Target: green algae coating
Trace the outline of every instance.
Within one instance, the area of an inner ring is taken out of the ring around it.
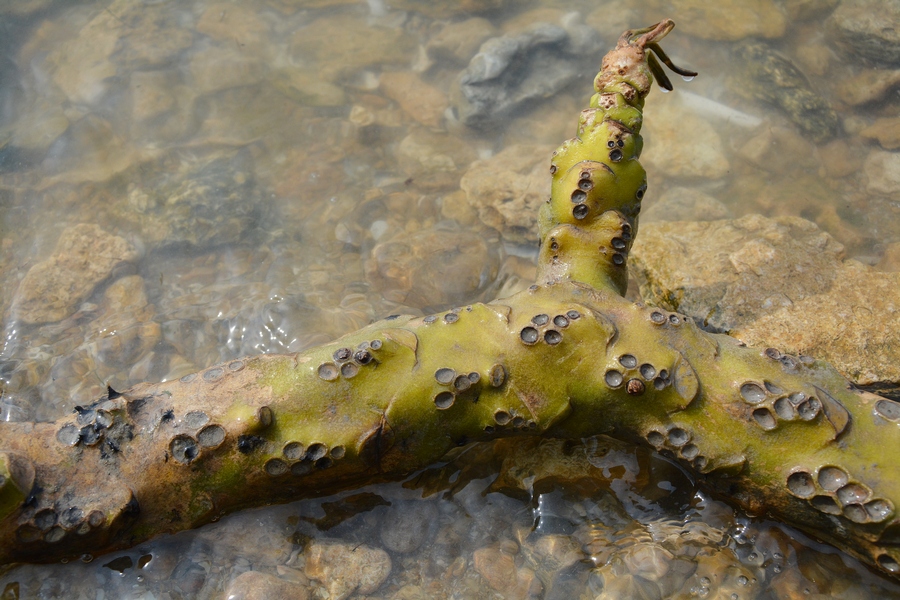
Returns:
[[[43,561],[130,546],[160,533],[196,527],[237,508],[318,495],[402,476],[441,460],[454,447],[503,436],[534,435],[579,438],[604,433],[649,446],[672,458],[738,505],[757,514],[766,513],[844,549],[891,575],[900,575],[900,463],[886,450],[900,445],[900,403],[856,391],[828,364],[771,349],[749,349],[730,337],[702,332],[688,317],[625,301],[627,256],[637,232],[640,204],[648,185],[640,163],[642,108],[654,77],[669,85],[652,51],[668,64],[657,44],[674,26],[667,20],[652,27],[625,33],[603,62],[589,107],[580,115],[576,137],[562,144],[551,159],[552,197],[541,209],[538,285],[502,301],[461,307],[425,318],[407,316],[385,319],[327,345],[298,354],[239,359],[165,384],[140,384],[120,394],[112,391],[88,409],[108,412],[112,420],[90,422],[100,440],[62,444],[56,435],[73,427],[74,416],[54,423],[0,425],[0,562]],[[49,535],[44,522],[72,508],[86,516]],[[197,441],[202,427],[220,427],[225,438],[205,446]]]

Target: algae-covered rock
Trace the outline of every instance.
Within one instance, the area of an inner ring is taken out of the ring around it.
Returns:
[[[770,103],[777,107],[807,136],[816,143],[827,141],[838,133],[839,123],[837,115],[826,98],[818,94],[812,87],[805,76],[791,61],[774,51],[769,45],[761,43],[744,43],[737,46],[736,51],[737,61],[742,67],[744,72],[739,81],[734,84],[739,93]]]
[[[843,247],[812,223],[795,217],[766,218],[753,215],[730,221],[659,223],[646,224],[635,246],[632,267],[646,302],[688,314],[708,327],[731,333],[750,345],[774,347],[783,352],[808,355],[826,359],[859,384],[900,381],[900,333],[895,325],[900,307],[900,274],[880,272],[844,257]]]

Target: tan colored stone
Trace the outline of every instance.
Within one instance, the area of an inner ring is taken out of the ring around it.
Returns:
[[[680,30],[694,36],[706,39],[735,41],[748,37],[778,38],[785,34],[786,22],[785,14],[773,0],[724,0],[716,2],[705,0],[654,0],[649,3],[653,9],[678,16],[678,26]]]
[[[728,218],[732,216],[727,206],[714,197],[699,190],[683,187],[673,187],[665,190],[660,198],[641,213],[641,223],[647,223],[657,221],[710,221]]]
[[[209,47],[195,53],[190,59],[190,68],[193,79],[192,87],[196,89],[198,93],[208,93],[229,88],[256,84],[262,79],[264,71],[264,65],[258,58],[236,49],[230,45]]]
[[[412,178],[416,186],[428,189],[452,189],[458,186],[463,171],[476,157],[474,150],[469,143],[451,134],[433,131],[422,127],[416,127],[401,141],[397,148],[397,160],[405,174]]]
[[[378,589],[391,572],[391,559],[385,551],[362,544],[353,544],[322,540],[315,540],[306,551],[306,575],[322,583],[329,592],[331,600],[342,600],[355,593],[363,595],[372,593]]]
[[[482,236],[472,232],[452,229],[429,228],[410,234],[403,232],[394,239],[379,244],[372,251],[372,257],[366,264],[366,280],[389,300],[420,309],[436,310],[474,297],[490,288],[497,277],[500,265],[498,253]]]
[[[249,5],[237,3],[216,3],[208,6],[198,21],[196,27],[197,31],[218,41],[225,42],[256,52],[266,43],[269,29],[265,22],[258,16],[257,12]]]
[[[548,199],[550,192],[549,161],[553,147],[514,145],[488,159],[475,162],[461,179],[460,186],[466,193],[470,204],[477,209],[482,222],[499,231],[506,240],[518,243],[533,244],[538,240],[537,219],[539,207]]]
[[[540,597],[544,588],[532,569],[525,567],[518,567],[514,556],[505,545],[501,544],[478,549],[473,554],[474,568],[487,582],[494,589],[501,593],[505,600],[524,600],[530,598]]]
[[[109,11],[101,11],[81,29],[76,37],[66,42],[47,56],[47,66],[55,84],[59,86],[72,102],[78,103],[91,104],[99,100],[107,88],[106,80],[116,74],[116,68],[110,59],[115,49],[123,28],[122,23]]]
[[[309,589],[304,585],[288,581],[275,576],[256,571],[248,571],[240,575],[230,582],[224,594],[225,600],[306,600],[309,596]]]
[[[304,64],[316,61],[317,67],[328,80],[341,76],[351,75],[372,66],[409,65],[415,55],[416,42],[403,28],[370,26],[365,18],[351,14],[324,16],[297,30],[290,41],[290,50],[295,60]]]
[[[865,138],[877,140],[882,147],[888,150],[892,150],[900,148],[900,118],[895,117],[889,118],[880,118],[861,131],[860,135]]]
[[[430,38],[426,46],[426,50],[431,57],[437,60],[448,60],[458,65],[466,65],[475,54],[482,42],[496,34],[496,29],[487,19],[476,17],[457,22],[447,24],[435,35]]]
[[[135,249],[123,238],[109,234],[94,224],[81,224],[65,229],[59,239],[53,256],[33,266],[26,274],[18,288],[12,309],[14,318],[24,323],[33,324],[58,321],[74,313],[80,302],[87,298],[97,285],[108,277],[119,263],[134,260],[137,256]]]
[[[708,121],[677,103],[663,102],[648,108],[645,112],[645,124],[643,132],[646,139],[646,150],[642,157],[649,168],[654,167],[672,177],[708,180],[724,177],[729,171],[729,162],[724,158],[727,154],[718,132]]]
[[[448,100],[445,94],[436,88],[422,81],[420,77],[412,72],[403,71],[401,72],[387,72],[382,74],[380,80],[381,89],[385,95],[399,104],[402,109],[414,119],[426,126],[436,128],[440,126],[443,119],[444,112],[448,106]]]
[[[854,76],[847,78],[840,78],[835,82],[837,94],[840,100],[854,106],[881,99],[892,89],[900,84],[900,70],[863,69]]]
[[[160,71],[137,71],[131,74],[130,89],[132,104],[132,115],[135,120],[140,121],[151,119],[171,109],[175,104],[175,99],[172,93],[173,81],[169,75]]]
[[[900,153],[877,150],[873,150],[866,158],[863,168],[867,179],[866,188],[870,193],[894,196],[900,189]]]
[[[732,334],[750,345],[776,348],[786,353],[807,355],[828,361],[857,384],[900,381],[900,284],[900,273],[884,273],[852,260],[843,261],[843,247],[809,221],[794,217],[770,219],[753,215],[734,220],[699,223],[650,223],[643,227],[633,250],[632,272],[637,276],[644,299],[652,304],[687,314],[708,326]]]
[[[900,242],[894,242],[887,245],[883,255],[876,266],[879,270],[890,272],[900,272]]]
[[[793,129],[779,128],[764,128],[760,133],[753,137],[740,148],[738,154],[756,167],[778,174],[788,174],[801,170],[816,172],[819,166],[819,162],[816,151],[816,147]],[[772,159],[778,156],[791,156],[791,161]]]

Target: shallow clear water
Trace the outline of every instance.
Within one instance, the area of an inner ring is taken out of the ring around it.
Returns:
[[[644,3],[490,1],[454,3],[273,0],[235,3],[116,0],[112,2],[24,2],[0,9],[0,312],[0,420],[53,420],[105,392],[144,381],[171,379],[224,360],[264,352],[292,352],[322,343],[391,313],[423,313],[516,292],[531,282],[536,239],[515,212],[483,211],[459,187],[471,164],[515,146],[540,158],[571,133],[600,58],[622,30],[672,16],[680,25],[664,45],[675,61],[702,73],[689,83],[674,77],[675,93],[651,95],[645,128],[649,211],[662,191],[678,186],[718,199],[724,215],[797,215],[812,220],[846,246],[848,256],[881,266],[888,247],[900,241],[900,204],[895,197],[867,194],[863,162],[879,145],[860,133],[878,117],[895,116],[893,98],[853,108],[842,99],[838,83],[855,72],[854,63],[832,45],[826,31],[828,9],[816,11],[797,1],[772,6],[782,23],[761,21],[757,35],[801,67],[812,88],[840,108],[839,134],[814,146],[803,139],[804,122],[764,101],[751,74],[741,74],[738,45],[708,32],[730,28],[698,12]],[[700,491],[690,477],[661,457],[599,438],[579,444],[521,441],[475,449],[406,483],[352,491],[339,497],[247,511],[202,528],[80,563],[13,568],[0,581],[9,598],[217,598],[237,575],[252,569],[309,585],[315,597],[328,597],[308,566],[309,546],[319,539],[387,549],[391,573],[371,598],[594,597],[890,597],[900,590],[845,556],[778,525],[741,515]],[[552,57],[580,67],[548,100],[534,100],[466,128],[453,101],[457,77],[485,38],[522,32],[538,22],[564,23],[572,37],[590,27],[597,51]],[[25,276],[35,268],[68,287],[41,290]],[[466,189],[491,186],[470,174]],[[62,261],[58,240],[74,240]],[[545,456],[541,468],[522,457]]]

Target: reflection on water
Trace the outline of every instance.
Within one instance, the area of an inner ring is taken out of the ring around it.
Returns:
[[[491,0],[373,2],[276,0],[228,3],[121,0],[74,3],[35,0],[3,5],[0,28],[0,302],[3,339],[0,348],[0,420],[53,420],[113,387],[176,377],[234,357],[264,352],[293,352],[331,339],[387,314],[424,312],[515,292],[533,278],[537,207],[547,196],[546,156],[572,130],[600,57],[624,28],[673,16],[681,32],[667,40],[668,52],[703,75],[648,103],[644,160],[651,183],[646,220],[698,220],[755,214],[804,216],[845,244],[848,255],[890,271],[900,266],[900,204],[895,196],[896,111],[888,100],[897,71],[865,72],[833,46],[836,2],[768,4],[702,13],[692,1],[617,3]],[[256,571],[318,598],[365,594],[385,598],[587,598],[888,596],[899,591],[846,557],[777,525],[744,516],[709,497],[666,459],[598,438],[579,443],[520,441],[468,449],[447,466],[420,473],[404,485],[383,485],[331,498],[245,512],[200,530],[146,543],[130,551],[62,565],[17,567],[0,578],[5,597],[136,598],[220,597],[240,574]],[[482,43],[493,38],[480,58],[469,65]]]

